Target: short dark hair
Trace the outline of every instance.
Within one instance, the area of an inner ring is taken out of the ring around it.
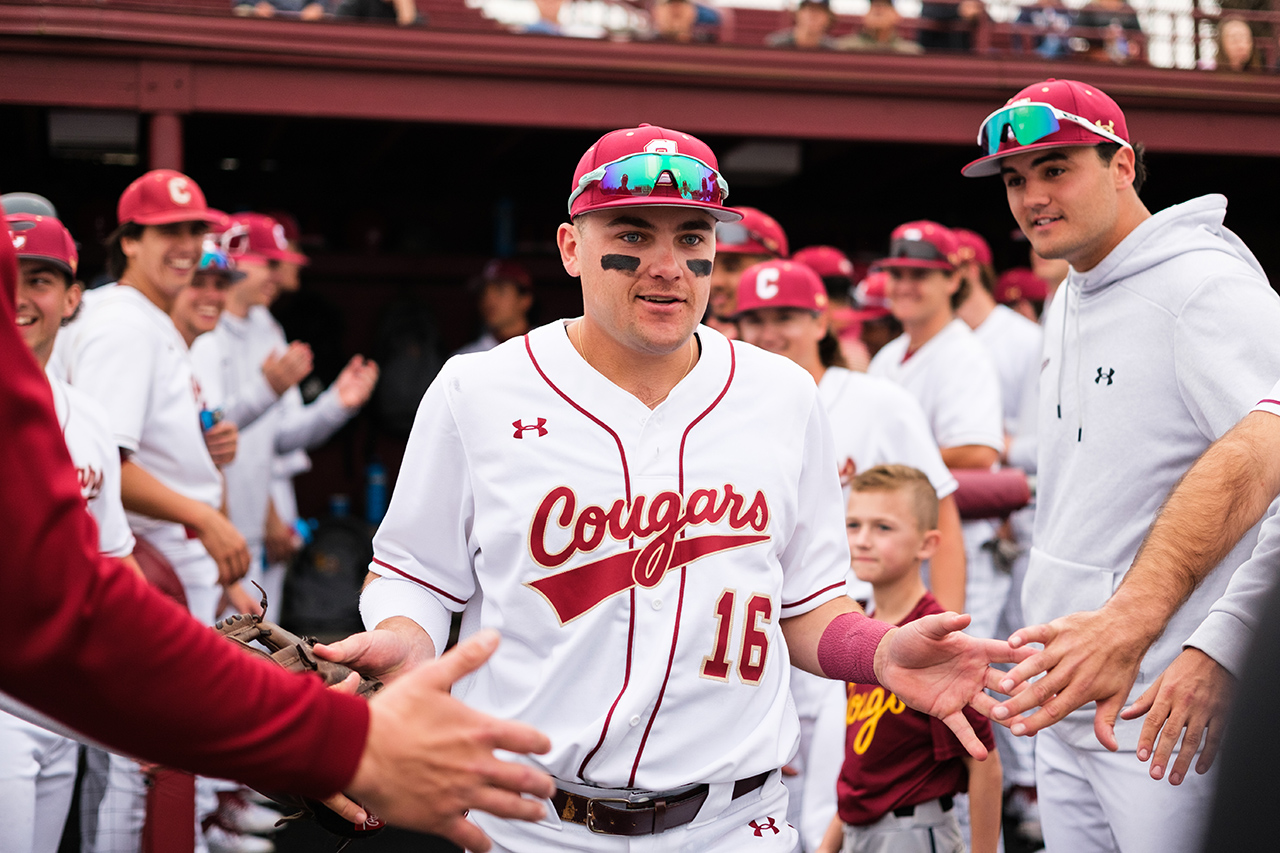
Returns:
[[[947,274],[951,275],[955,275],[959,277],[959,286],[956,291],[950,298],[951,307],[953,311],[958,310],[961,305],[967,300],[970,292],[970,285],[967,279],[956,269]]]
[[[127,259],[123,252],[121,244],[124,238],[137,239],[142,235],[145,226],[130,221],[120,225],[105,239],[105,245],[108,251],[107,270],[112,279],[117,280],[123,275],[127,265]]]
[[[1144,159],[1145,147],[1141,142],[1133,145],[1135,164],[1135,174],[1133,185],[1135,193],[1140,193],[1146,178],[1146,169]],[[1106,142],[1096,145],[1095,149],[1103,164],[1109,166],[1115,155],[1121,147],[1119,143]]]

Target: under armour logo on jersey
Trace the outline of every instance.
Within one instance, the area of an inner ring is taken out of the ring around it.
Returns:
[[[775,835],[780,833],[780,829],[776,824],[774,817],[768,817],[762,822],[754,820],[748,824],[753,830],[755,837],[763,837],[765,830],[769,831]]]
[[[534,424],[524,425],[520,419],[512,422],[514,429],[514,438],[521,439],[524,437],[524,432],[531,430],[536,430],[539,438],[545,436],[549,433],[545,426],[547,418],[539,417]]]
[[[1095,379],[1095,384],[1101,384],[1104,379],[1105,379],[1108,386],[1113,384],[1114,369],[1107,369],[1104,374],[1104,368],[1100,367],[1097,370],[1097,375]]]

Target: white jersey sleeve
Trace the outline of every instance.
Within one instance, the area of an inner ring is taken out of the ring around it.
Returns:
[[[83,321],[67,366],[71,384],[96,400],[105,411],[117,445],[131,452],[138,451],[151,399],[151,378],[164,355],[146,317],[112,302],[99,306]]]
[[[281,413],[275,440],[275,452],[283,455],[294,451],[312,449],[326,441],[352,418],[359,409],[348,409],[342,404],[335,386],[331,385],[310,404],[304,404],[301,394],[296,386],[290,388],[282,395],[280,405]]]
[[[475,509],[466,454],[446,391],[453,381],[450,361],[427,390],[419,406],[387,512],[375,536],[372,571],[391,577],[403,577],[414,580],[434,593],[445,607],[458,613],[476,590],[472,564],[476,546],[470,539]]]
[[[1259,401],[1253,411],[1263,412],[1267,412],[1274,415],[1280,416],[1280,383],[1279,381],[1266,398]]]
[[[50,376],[55,407],[70,456],[76,469],[83,497],[98,526],[100,552],[113,557],[125,557],[133,552],[135,541],[127,521],[121,500],[119,451],[107,422],[106,412],[94,400],[56,377]]]

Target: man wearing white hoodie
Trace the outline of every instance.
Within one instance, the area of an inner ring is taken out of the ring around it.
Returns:
[[[1071,271],[1049,310],[1040,390],[1037,519],[1022,605],[1028,622],[1039,623],[1103,607],[1122,580],[1166,495],[1203,451],[1247,414],[1280,377],[1280,302],[1251,252],[1223,224],[1226,203],[1220,195],[1198,198],[1152,215],[1138,198],[1144,171],[1119,107],[1100,90],[1080,82],[1051,80],[1029,86],[984,121],[979,137],[986,155],[963,168],[965,176],[1002,175],[1013,215],[1039,255],[1070,261]],[[1139,760],[1150,756],[1141,746],[1140,702],[1114,724],[1122,699],[1104,705],[1090,728],[1090,706],[1072,713],[1036,738],[1037,783],[1047,848],[1077,851],[1195,850],[1208,801],[1209,778],[1193,775],[1177,787],[1154,785]],[[1228,667],[1240,657],[1240,635],[1206,616],[1257,542],[1257,528],[1248,532],[1176,611],[1139,666],[1131,700],[1146,691],[1172,662],[1203,654]],[[1034,684],[1026,699],[1004,705],[1006,713],[1043,700],[1051,717],[1057,709],[1045,689]],[[1035,716],[1013,724],[1015,734],[1041,729]]]

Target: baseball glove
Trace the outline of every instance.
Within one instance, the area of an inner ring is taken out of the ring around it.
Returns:
[[[272,662],[291,672],[318,674],[329,687],[342,683],[353,671],[347,667],[317,658],[312,650],[317,639],[299,636],[258,615],[236,614],[220,621],[213,626],[216,631],[249,653]],[[293,810],[282,818],[280,823],[307,818],[311,819],[330,832],[345,839],[337,849],[342,850],[350,840],[371,837],[387,825],[371,813],[364,824],[353,824],[317,800],[287,793],[263,791],[272,800]],[[383,687],[380,681],[362,676],[355,694],[368,699]],[[261,606],[265,615],[267,601],[264,593]]]

